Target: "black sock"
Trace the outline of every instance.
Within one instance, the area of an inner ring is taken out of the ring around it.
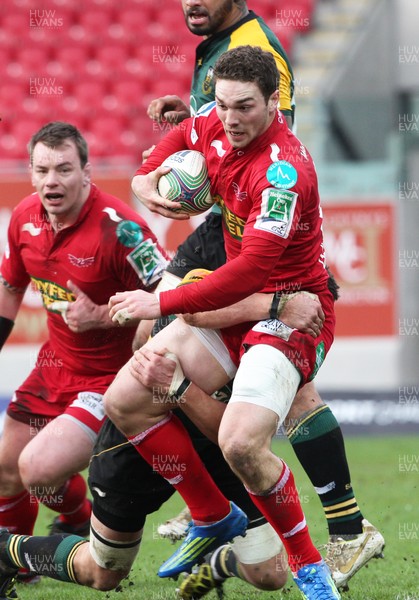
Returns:
[[[339,424],[328,406],[323,405],[306,414],[297,425],[287,431],[287,435],[300,462],[318,494],[324,510],[330,535],[346,535],[362,533],[362,522],[363,516],[357,504],[351,484],[343,437]]]
[[[241,575],[237,558],[230,545],[224,545],[214,551],[208,559],[214,575],[216,579],[221,580],[235,576],[241,578]]]
[[[88,543],[86,539],[74,535],[60,534],[42,537],[37,536],[11,535],[6,546],[6,555],[11,567],[27,569],[31,572],[62,581],[77,583],[77,581],[74,573],[73,562],[77,549],[84,543]]]

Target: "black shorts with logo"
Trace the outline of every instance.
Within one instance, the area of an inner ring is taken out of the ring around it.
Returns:
[[[93,513],[104,525],[116,531],[125,532],[136,532],[142,528],[148,515],[158,510],[163,503],[171,497],[175,490],[168,482],[155,472],[152,468],[117,429],[110,420],[106,420],[100,431],[90,463],[88,481],[93,500]],[[209,472],[220,489],[228,499],[233,501],[247,514],[252,527],[263,525],[266,521],[251,500],[243,485],[230,469],[223,457],[219,447],[205,438],[181,411],[176,411],[187,428],[195,447]]]

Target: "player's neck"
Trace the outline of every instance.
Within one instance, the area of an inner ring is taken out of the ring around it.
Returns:
[[[208,38],[215,34],[220,32],[234,25],[238,22],[243,18],[249,14],[249,11],[246,4],[239,6],[235,3],[233,9],[231,12],[219,28],[212,34],[204,37]]]

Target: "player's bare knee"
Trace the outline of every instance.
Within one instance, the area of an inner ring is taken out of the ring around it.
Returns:
[[[101,568],[97,565],[91,570],[91,580],[88,585],[92,588],[103,592],[108,591],[114,590],[120,583],[124,578],[128,576],[130,570],[123,570],[113,571]]]
[[[251,441],[253,440],[245,439],[239,435],[233,435],[228,437],[225,437],[219,441],[222,451],[226,460],[234,471],[239,473],[248,472],[255,460],[256,454],[258,450]]]
[[[30,456],[28,456],[23,451],[19,458],[18,463],[18,468],[22,482],[27,489],[39,485],[39,479],[37,470],[37,466],[31,460]]]
[[[265,562],[252,565],[240,564],[240,569],[247,581],[260,590],[269,591],[273,591],[281,589],[286,584],[288,575],[286,567],[285,570],[281,568],[277,570],[275,565],[271,560]]]

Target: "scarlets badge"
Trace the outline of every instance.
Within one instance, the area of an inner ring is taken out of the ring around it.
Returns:
[[[287,189],[291,188],[296,184],[298,177],[297,171],[292,164],[285,160],[276,161],[271,164],[267,170],[266,176],[269,182],[276,188],[283,189]]]

